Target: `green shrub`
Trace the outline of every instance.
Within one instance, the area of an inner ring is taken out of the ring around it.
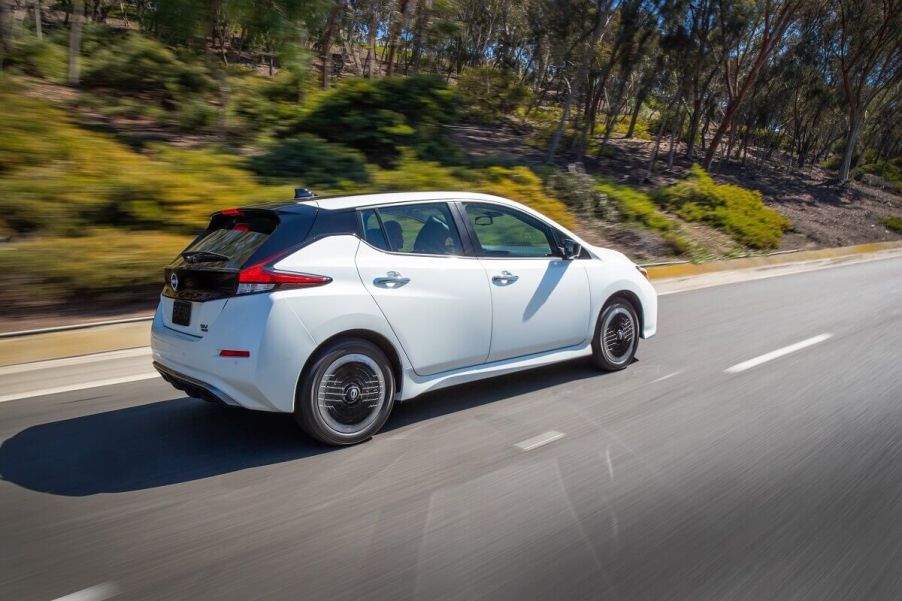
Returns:
[[[661,232],[667,232],[673,230],[675,225],[672,219],[662,213],[648,194],[629,186],[617,184],[598,177],[597,191],[605,195],[615,203],[621,216],[625,221],[639,223],[651,229]]]
[[[87,88],[101,88],[122,96],[149,96],[159,100],[166,108],[175,108],[178,103],[191,96],[214,90],[216,85],[204,66],[191,61],[182,60],[173,52],[155,40],[132,32],[98,48],[87,62],[82,74],[82,85]]]
[[[694,164],[687,179],[659,190],[656,195],[660,202],[685,220],[707,223],[724,231],[740,243],[756,249],[771,249],[779,246],[784,231],[791,227],[791,221],[764,205],[760,192],[728,184],[716,184],[700,166]]]
[[[62,45],[54,43],[48,39],[40,41],[33,37],[28,38],[17,41],[7,59],[11,66],[18,68],[21,72],[56,83],[64,83],[67,77],[68,69],[67,49]]]
[[[409,77],[391,77],[374,80],[353,79],[341,83],[320,98],[309,114],[298,123],[288,127],[282,135],[292,135],[302,130],[313,133],[329,141],[343,144],[363,152],[368,160],[384,167],[392,165],[400,156],[402,146],[430,151],[417,153],[422,157],[436,154],[443,139],[442,125],[457,118],[453,95],[442,78],[433,76],[414,76]]]
[[[497,69],[489,66],[467,68],[460,76],[458,84],[458,93],[470,118],[483,122],[497,122],[501,117],[513,113],[520,107],[526,104],[530,97],[530,90],[520,82],[520,78],[514,73]]]
[[[179,125],[183,130],[192,131],[207,131],[213,129],[219,119],[220,113],[219,109],[215,106],[201,99],[193,98],[180,103],[176,112],[176,119]]]
[[[894,188],[897,190],[902,190],[902,158],[897,158],[894,160],[881,160],[862,165],[854,169],[852,174],[855,179],[866,181],[868,178],[864,177],[870,175],[875,176],[881,179],[885,182],[885,187]]]
[[[263,154],[253,158],[250,163],[253,170],[262,176],[292,178],[296,183],[333,185],[345,180],[365,183],[369,178],[362,153],[335,144],[331,144],[311,134],[300,134],[295,137],[276,141],[269,146]]]
[[[897,233],[902,234],[902,218],[890,216],[888,216],[881,219],[881,223],[882,223],[889,229]]]
[[[614,210],[609,196],[598,189],[597,180],[576,165],[571,165],[568,171],[556,171],[547,178],[547,185],[552,194],[563,201],[570,207],[596,216],[603,219],[613,217]]]

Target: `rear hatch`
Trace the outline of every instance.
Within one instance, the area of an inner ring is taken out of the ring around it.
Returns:
[[[225,306],[229,298],[238,293],[239,275],[243,269],[261,262],[302,242],[312,226],[317,210],[314,206],[297,205],[285,212],[259,208],[227,209],[213,215],[209,225],[164,271],[164,285],[161,303],[162,317],[166,326],[174,330],[197,337],[204,335]]]

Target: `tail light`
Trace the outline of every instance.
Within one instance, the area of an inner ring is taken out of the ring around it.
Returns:
[[[237,293],[238,295],[269,291],[279,288],[303,288],[321,286],[331,282],[332,278],[326,276],[278,271],[271,265],[280,257],[273,257],[239,271]]]

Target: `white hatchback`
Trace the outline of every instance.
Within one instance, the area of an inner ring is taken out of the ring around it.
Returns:
[[[299,199],[284,203],[223,210],[213,215],[209,226],[165,270],[164,287],[152,327],[153,364],[166,380],[191,396],[250,409],[291,413],[306,432],[322,442],[341,445],[363,441],[382,428],[394,404],[431,390],[588,355],[603,370],[622,370],[633,360],[639,340],[656,332],[657,298],[643,270],[618,252],[590,246],[564,228],[527,207],[499,197],[464,192],[428,192]]]

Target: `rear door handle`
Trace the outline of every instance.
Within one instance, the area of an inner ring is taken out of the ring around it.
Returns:
[[[492,277],[492,281],[497,284],[502,285],[507,285],[511,284],[515,282],[519,279],[519,276],[511,274],[509,271],[502,271],[501,275],[495,275]]]
[[[398,288],[410,282],[410,278],[402,276],[399,272],[393,271],[388,271],[387,276],[377,277],[374,280],[374,285],[385,288]]]

